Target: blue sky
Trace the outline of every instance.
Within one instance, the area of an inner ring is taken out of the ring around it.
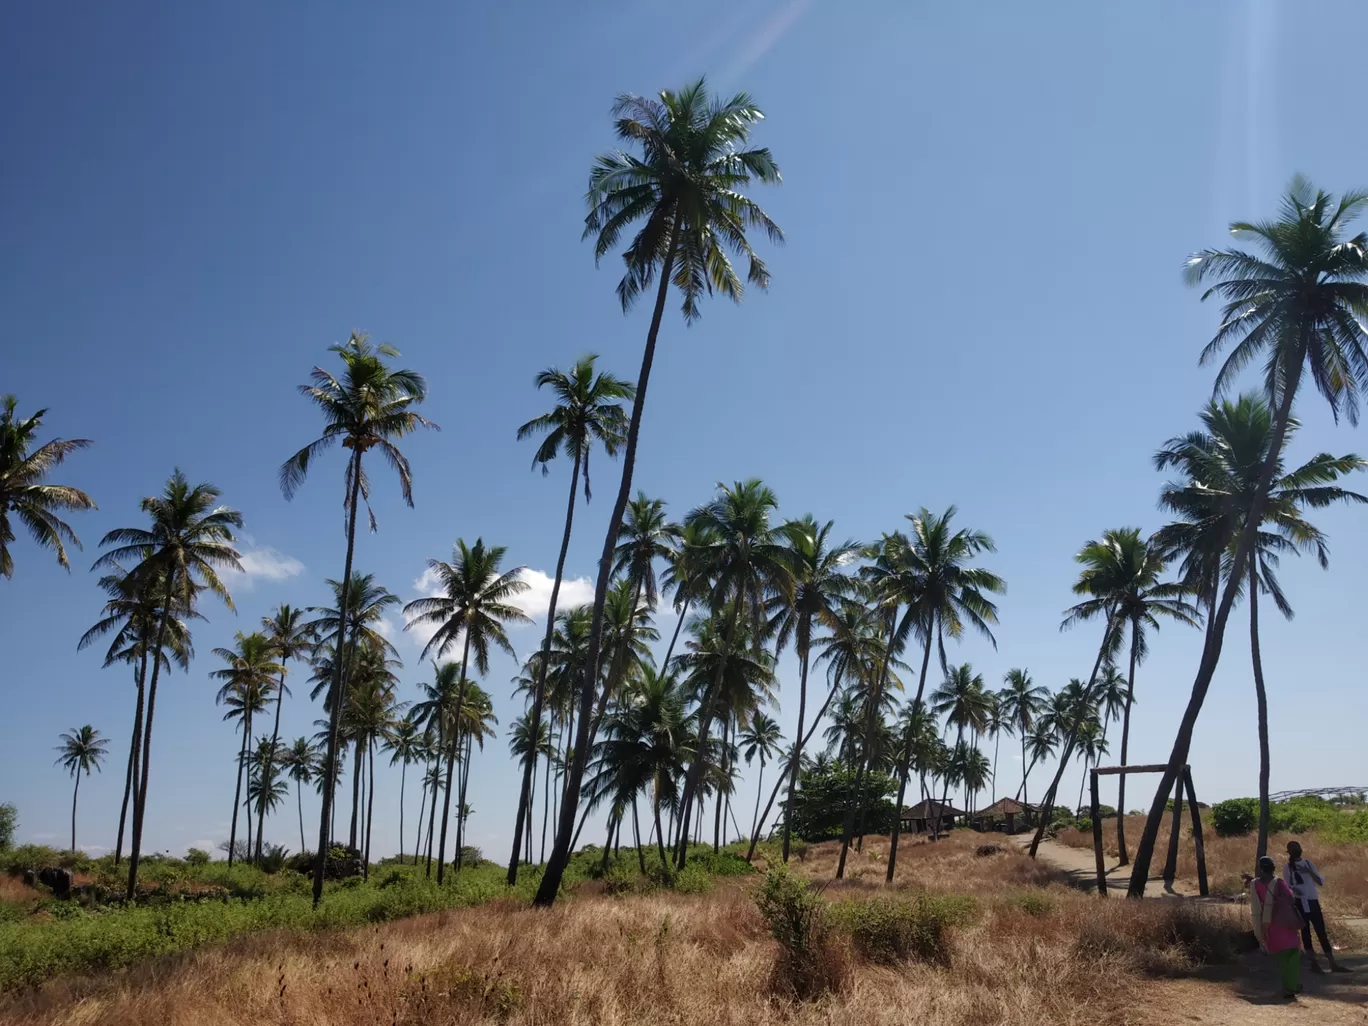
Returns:
[[[49,410],[45,434],[96,440],[60,473],[101,507],[71,520],[85,544],[69,575],[21,539],[13,581],[1,583],[0,799],[19,803],[22,839],[61,841],[68,828],[70,780],[51,764],[59,732],[88,721],[112,739],[106,771],[82,787],[81,844],[112,847],[133,701],[129,677],[74,646],[103,601],[88,570],[105,530],[138,521],[137,502],[179,465],[245,514],[250,573],[233,585],[238,615],[207,602],[194,665],[160,688],[146,846],[174,850],[227,838],[234,738],[213,702],[211,651],[282,602],[317,604],[342,566],[341,457],[323,460],[292,504],[279,496],[276,467],[320,428],[294,387],[352,329],[395,343],[431,384],[427,414],[444,429],[409,440],[417,508],[405,509],[392,476],[374,469],[379,533],[359,539],[357,565],[409,600],[429,556],[447,558],[455,536],[508,546],[510,562],[553,570],[568,467],[542,478],[513,429],[545,407],[533,374],[592,350],[615,372],[634,378],[649,311],[619,312],[614,259],[598,269],[580,235],[589,160],[613,144],[608,109],[616,92],[652,93],[706,72],[717,90],[750,89],[769,117],[756,136],[780,161],[785,184],[755,195],[789,235],[786,247],[763,246],[774,285],[737,306],[714,299],[694,327],[667,316],[646,411],[636,483],[681,515],[724,480],[760,475],[777,491],[785,514],[835,519],[839,535],[871,539],[919,506],[959,505],[961,522],[990,532],[999,546],[988,564],[1008,580],[996,648],[972,638],[952,652],[995,682],[1016,665],[1053,689],[1090,669],[1095,630],[1058,633],[1080,543],[1111,526],[1159,527],[1152,450],[1191,425],[1214,375],[1196,362],[1218,313],[1180,282],[1181,261],[1195,248],[1224,244],[1229,220],[1267,215],[1295,170],[1334,190],[1366,184],[1368,138],[1344,128],[1361,83],[1348,41],[1368,32],[1368,11],[1353,2],[1315,4],[1314,45],[1285,45],[1308,25],[1306,5],[1247,3],[1028,6],[701,0],[686,18],[654,1],[588,5],[119,5],[10,7],[0,37],[6,158],[0,166],[0,297],[7,337],[0,389]],[[1368,559],[1361,511],[1318,514],[1333,543],[1329,573],[1304,560],[1283,573],[1298,618],[1262,624],[1274,743],[1273,789],[1363,782],[1357,748],[1366,711],[1357,590]],[[1192,752],[1197,789],[1207,799],[1255,792],[1257,760],[1245,617],[1237,611]],[[1139,675],[1131,759],[1165,758],[1200,653],[1197,632],[1166,627]],[[517,786],[502,734],[475,764],[471,839],[505,859]],[[581,514],[569,558],[570,593],[586,595],[617,469],[598,461],[596,502]],[[1368,449],[1360,431],[1337,425],[1308,394],[1293,456]],[[379,781],[376,848],[395,848],[398,771]],[[287,737],[309,730],[317,713],[300,687],[284,711]],[[486,682],[504,725],[516,714],[502,657]],[[781,722],[790,730],[797,710],[792,656],[781,663]],[[403,699],[430,672],[404,637]],[[267,837],[298,847],[293,810],[286,807]],[[1021,768],[1004,742],[999,790],[1014,790]],[[526,627],[513,634],[520,657],[540,638]]]

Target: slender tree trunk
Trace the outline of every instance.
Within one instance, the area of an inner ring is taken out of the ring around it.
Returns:
[[[301,845],[300,849],[301,853],[305,850],[304,822],[302,812],[302,804],[301,781],[295,780],[295,788],[297,800],[297,808],[299,823]]]
[[[996,774],[1000,745],[1000,740],[1001,726],[994,733],[994,737],[995,743],[992,776],[992,785],[990,806],[996,803]]]
[[[580,467],[580,457],[577,451],[574,460],[562,542],[560,547],[547,615],[547,624],[534,688],[533,701],[529,722],[534,738],[539,736],[545,693],[545,677],[553,636],[557,604],[572,527]],[[515,825],[512,853],[508,867],[507,882],[511,887],[516,883],[524,819],[531,799],[533,775],[535,771],[535,744],[533,753],[524,770]]]
[[[284,660],[282,659],[282,667],[279,681],[271,745],[262,773],[263,785],[268,787],[273,781],[273,773],[276,749],[278,743],[281,709],[285,687],[285,673]],[[263,801],[259,814],[255,858],[258,863],[261,859],[264,829],[265,804]]]
[[[348,504],[347,543],[343,581],[339,605],[339,617],[333,677],[329,690],[330,709],[328,738],[325,754],[323,798],[320,819],[319,841],[313,873],[313,903],[316,908],[322,899],[326,859],[331,840],[329,836],[337,779],[337,747],[343,701],[342,674],[348,630],[350,583],[353,564],[357,508],[360,480],[362,449],[353,447]]]
[[[791,832],[790,819],[793,806],[797,779],[799,775],[798,768],[801,764],[803,731],[805,720],[810,649],[810,639],[808,644],[804,645],[800,658],[800,689],[797,725],[795,732],[795,744],[790,755],[788,795],[785,810],[781,858],[786,863],[790,854]],[[810,617],[805,615],[804,622],[808,625],[806,635],[810,638]],[[763,754],[760,773],[763,777]],[[757,796],[757,807],[759,800],[759,790]],[[753,837],[752,850],[755,842]]]
[[[922,664],[920,671],[918,689],[913,706],[914,713],[921,708],[928,672],[934,626],[934,619],[928,626]],[[886,873],[886,879],[891,882],[896,871],[897,854],[901,831],[901,805],[897,811],[893,832],[890,841],[890,848]],[[905,766],[902,770],[904,776],[910,771],[910,749],[905,749],[903,753]],[[928,804],[927,808],[928,816],[930,811]]]
[[[446,746],[442,718],[439,714],[438,733],[438,747],[434,754],[433,767],[436,771],[433,779],[429,803],[425,875],[431,877],[433,842],[438,795],[441,788],[441,765]]]
[[[662,672],[668,672],[669,663],[683,624],[687,616],[692,600],[686,598],[681,608],[677,622],[664,658],[660,665]]]
[[[588,752],[586,748],[588,721],[597,684],[604,609],[613,561],[613,555],[624,511],[630,494],[641,422],[657,340],[676,252],[677,232],[675,216],[672,210],[655,303],[642,360],[624,451],[622,474],[618,493],[610,519],[599,566],[581,697],[581,733],[574,761],[569,768],[564,804],[561,810],[555,843],[535,900],[538,905],[549,906],[554,903],[568,861],[576,814]]]
[[[551,785],[552,756],[548,754],[545,760],[543,808],[543,817],[541,835],[540,855],[539,862],[544,865],[546,861],[546,845],[548,825],[548,818],[553,797],[553,789]],[[550,737],[548,732],[548,742]]]
[[[714,855],[719,852],[724,813],[725,797],[724,793],[725,775],[727,771],[727,732],[729,724],[724,719],[721,740],[722,750],[719,756],[719,772],[723,775],[719,777],[714,818],[714,838],[713,843]]]
[[[364,770],[362,762],[362,741],[358,738],[353,745],[353,754],[354,760],[352,805],[349,835],[349,844],[351,848],[359,850],[358,839],[358,822],[360,810],[362,805],[361,786]]]
[[[668,864],[665,848],[665,841],[661,824],[660,804],[658,791],[653,788],[653,810],[655,825],[655,833],[661,866],[665,868]]]
[[[417,817],[417,829],[415,835],[414,855],[413,866],[417,866],[421,860],[423,815],[427,804],[427,782],[425,778],[420,789],[420,808]]]
[[[645,856],[640,836],[639,821],[639,813],[637,795],[633,794],[632,802],[633,824],[634,832],[633,836],[638,856],[639,868],[644,877],[647,871]]]
[[[399,840],[398,861],[402,866],[404,859],[402,849],[404,841],[404,814],[407,758],[401,761],[401,781],[399,805]]]
[[[466,692],[468,660],[470,641],[468,628],[464,636],[461,676],[453,718],[454,737],[447,757],[447,775],[443,813],[438,849],[437,872],[437,881],[440,886],[444,878],[444,861],[453,782],[455,756],[461,740],[461,720]],[[459,849],[454,860],[459,867]]]
[[[228,867],[232,866],[236,853],[236,834],[238,819],[238,811],[242,804],[242,780],[247,768],[247,751],[250,726],[250,714],[245,711],[242,723],[242,737],[238,760],[238,771],[236,775],[235,793],[231,818],[228,859]]]
[[[1132,622],[1126,703],[1124,708],[1120,757],[1120,765],[1124,768],[1128,763],[1128,744],[1131,709],[1133,702],[1134,686],[1138,652],[1137,647],[1139,638],[1140,626],[1138,620]],[[1119,774],[1117,820],[1117,834],[1119,857],[1119,865],[1129,864],[1125,835],[1125,807],[1126,773]]]
[[[1187,762],[1194,729],[1221,654],[1225,628],[1239,588],[1241,576],[1238,571],[1231,574],[1223,591],[1211,629],[1208,633],[1196,679],[1164,773],[1157,789],[1135,856],[1128,892],[1131,897],[1143,897],[1154,849],[1168,796]],[[1273,477],[1283,448],[1288,424],[1304,361],[1305,343],[1298,348],[1295,369],[1289,363],[1275,417],[1273,438],[1232,559],[1232,567],[1241,568],[1256,549],[1257,530],[1263,516]]]
[[[454,862],[454,867],[459,870],[463,865],[463,854],[466,844],[465,826],[468,814],[467,809],[468,783],[473,753],[474,738],[472,733],[467,735],[466,746],[461,773],[462,777],[459,798],[457,841]]]
[[[160,655],[164,649],[168,622],[170,618],[176,574],[168,571],[156,642],[153,653],[152,677],[148,687],[146,717],[141,756],[141,779],[138,784],[134,805],[133,825],[130,849],[127,898],[132,901],[136,893],[137,874],[140,862],[142,836],[144,821],[146,796],[150,774],[150,756],[156,693],[161,663]]]
[[[146,637],[142,637],[140,641],[143,648],[140,658],[140,663],[136,678],[136,691],[135,714],[125,786],[119,821],[114,860],[114,866],[119,867],[122,854],[127,812],[134,782],[137,778],[138,772],[147,664]]]
[[[1021,749],[1022,764],[1024,768],[1023,773],[1023,778],[1019,790],[1020,800],[1025,804],[1029,804],[1029,800],[1027,790],[1027,781],[1031,765],[1027,765],[1026,754],[1026,730],[1022,728]]]
[[[74,773],[75,781],[73,792],[73,799],[71,821],[71,843],[70,850],[75,853],[76,849],[77,800],[78,796],[80,775],[79,765]]]
[[[886,882],[892,884],[896,868],[896,860],[892,855],[901,832],[901,825],[906,783],[910,772],[910,760],[902,760],[899,769],[899,782],[895,806],[895,817],[890,844],[890,855],[886,871]]]
[[[1267,701],[1261,656],[1258,616],[1258,597],[1259,579],[1257,571],[1257,550],[1250,550],[1249,566],[1250,632],[1252,663],[1256,695],[1259,747],[1259,812],[1257,857],[1264,857],[1267,853],[1270,818],[1269,789],[1270,779],[1270,752]]]
[[[253,838],[252,827],[252,814],[250,790],[251,782],[250,762],[245,772],[248,794],[242,802],[242,806],[247,811],[244,818],[247,833],[246,848],[246,857],[249,864],[251,863],[252,842]]]
[[[760,764],[755,805],[751,835],[751,842],[753,845],[758,836],[759,814],[761,798],[763,791],[763,779],[765,764],[764,753],[762,749],[759,754],[759,760]]]
[[[374,745],[370,743],[367,747],[367,766],[368,778],[366,824],[365,839],[365,853],[363,867],[363,879],[368,880],[369,868],[371,857],[371,846],[373,830],[373,806],[375,785],[374,778]]]

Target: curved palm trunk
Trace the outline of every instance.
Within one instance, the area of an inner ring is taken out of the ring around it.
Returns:
[[[301,846],[301,853],[305,850],[304,822],[302,812],[302,802],[301,783],[297,779],[295,788],[297,800],[297,808],[299,823]]]
[[[920,671],[918,688],[913,707],[914,711],[921,708],[928,671],[934,624],[934,620],[927,632],[922,665]],[[897,854],[901,831],[901,804],[897,810],[890,842],[890,848],[886,873],[886,880],[890,882],[895,878]],[[904,764],[900,772],[900,777],[905,778],[910,770],[910,750],[904,748]],[[900,794],[904,786],[900,785]]]
[[[371,857],[371,845],[373,829],[374,775],[374,744],[367,746],[368,779],[365,842],[365,853],[363,865],[363,879],[368,880],[369,868]]]
[[[433,765],[438,771],[432,785],[429,806],[429,817],[427,833],[425,876],[430,877],[432,869],[432,859],[435,818],[438,801],[438,792],[441,786],[440,773],[441,760],[445,751],[446,744],[444,736],[442,717],[438,716],[438,745],[434,754]]]
[[[420,791],[420,808],[417,817],[417,828],[415,834],[414,856],[413,865],[417,866],[421,858],[423,814],[427,803],[427,783],[424,778]]]
[[[553,798],[553,790],[551,784],[552,756],[549,752],[545,758],[544,781],[543,814],[539,863],[546,864],[546,845],[549,815]]]
[[[691,599],[686,599],[680,611],[676,626],[664,658],[660,665],[663,672],[668,672],[669,663],[683,624],[687,616],[691,603]]]
[[[242,727],[242,740],[239,753],[230,830],[228,857],[228,866],[232,866],[236,852],[236,834],[238,819],[238,811],[242,804],[242,783],[247,764],[247,751],[250,728],[250,713],[244,712]]]
[[[545,677],[553,635],[558,598],[571,534],[581,460],[577,451],[574,459],[565,522],[547,614],[547,628],[545,633],[534,691],[532,708],[529,717],[529,725],[533,731],[533,738],[539,736],[545,693]],[[536,754],[535,745],[524,770],[515,825],[512,853],[508,867],[507,882],[510,887],[516,884],[524,824],[531,799],[533,775],[535,771]]]
[[[1162,822],[1168,795],[1173,789],[1188,758],[1193,732],[1221,654],[1225,628],[1241,582],[1241,575],[1237,572],[1231,574],[1224,589],[1207,637],[1197,675],[1165,770],[1159,783],[1135,856],[1128,892],[1131,897],[1143,897],[1159,829]],[[1256,550],[1255,541],[1282,448],[1304,361],[1305,343],[1298,350],[1295,368],[1289,364],[1274,422],[1273,438],[1232,559],[1233,567],[1243,567]]]
[[[630,494],[641,422],[657,340],[676,252],[677,230],[673,210],[670,216],[671,224],[660,271],[658,288],[638,379],[623,457],[623,467],[619,490],[609,522],[599,565],[581,700],[581,734],[586,734],[597,681],[604,609],[615,547],[622,519]],[[535,899],[539,906],[549,906],[554,903],[569,858],[576,813],[588,754],[585,736],[578,739],[575,758],[569,769],[555,843]]]
[[[1043,798],[1039,810],[1039,822],[1028,853],[1034,859],[1048,824],[1059,785],[1072,755],[1078,732],[1083,720],[1082,715],[1075,715],[1068,735],[1062,747],[1058,767],[1051,784]],[[1115,625],[1109,614],[1104,630],[1104,635],[1089,681],[1086,693],[1090,696],[1096,684],[1096,678],[1108,647],[1108,642]]]
[[[801,764],[803,731],[804,726],[810,653],[810,616],[805,615],[806,632],[799,632],[809,637],[809,644],[804,646],[800,661],[800,697],[794,749],[791,753],[788,778],[789,784],[785,810],[781,856],[783,861],[787,863],[790,852],[791,836],[790,813],[793,807],[798,774],[797,769]],[[753,832],[752,851],[758,834],[758,826]],[[762,753],[761,760],[761,775],[762,779],[764,762]],[[759,788],[757,794],[757,807],[759,800]]]
[[[665,847],[665,841],[661,822],[660,803],[658,790],[653,789],[653,811],[655,826],[654,830],[660,859],[662,867],[668,866],[668,862]]]
[[[759,754],[759,760],[760,764],[755,805],[751,835],[751,843],[753,846],[758,835],[760,802],[763,791],[763,780],[765,761],[763,750]]]
[[[401,781],[399,805],[399,843],[398,858],[399,864],[403,863],[404,857],[402,849],[404,841],[404,815],[406,780],[406,772],[408,760],[404,759],[401,763]]]
[[[1128,763],[1128,745],[1131,710],[1133,702],[1135,674],[1137,663],[1137,650],[1140,627],[1138,621],[1132,621],[1132,634],[1131,638],[1126,703],[1124,708],[1120,757],[1120,765],[1124,768]],[[1129,864],[1125,835],[1125,792],[1127,775],[1123,772],[1118,777],[1117,836],[1119,856],[1119,865]]]
[[[333,678],[328,692],[331,703],[327,746],[325,754],[324,781],[318,845],[313,874],[313,903],[316,908],[322,897],[326,859],[330,845],[329,828],[331,824],[337,778],[337,747],[342,705],[342,673],[348,625],[350,590],[349,586],[353,565],[356,521],[362,454],[360,448],[353,448],[351,474],[351,487],[348,502],[347,545],[344,567],[343,586],[339,603],[338,650],[335,654]]]
[[[1257,552],[1251,551],[1249,563],[1250,631],[1252,662],[1256,695],[1259,747],[1259,811],[1257,857],[1266,856],[1270,824],[1269,789],[1270,773],[1270,757],[1268,711],[1259,640]]]
[[[465,828],[468,815],[467,810],[467,797],[468,783],[473,753],[473,734],[467,736],[461,774],[461,783],[458,802],[458,815],[456,847],[453,860],[454,868],[459,870],[463,864],[463,855],[466,839]]]
[[[79,790],[80,770],[79,765],[75,773],[75,783],[73,791],[73,799],[71,821],[71,842],[70,851],[76,852],[77,799]]]
[[[284,661],[282,658],[282,667],[279,681],[271,745],[262,773],[263,785],[267,787],[273,782],[273,776],[276,748],[278,744],[281,709],[285,687],[285,672]],[[261,861],[264,830],[265,802],[263,802],[259,813],[255,857],[257,862]]]
[[[155,700],[161,662],[160,653],[164,650],[168,623],[170,618],[176,576],[174,572],[168,572],[156,641],[153,652],[152,678],[148,686],[146,718],[143,735],[140,772],[141,776],[134,801],[132,833],[130,848],[127,896],[130,901],[136,894],[137,873],[139,868],[146,796],[150,771],[150,760],[151,740],[155,710]]]
[[[1029,800],[1027,794],[1027,779],[1032,765],[1027,765],[1026,752],[1026,727],[1021,728],[1021,759],[1023,767],[1023,778],[1020,786],[1018,790],[1018,799],[1025,804],[1029,804]]]
[[[352,848],[359,850],[358,841],[359,815],[363,800],[361,788],[364,777],[364,771],[362,741],[359,737],[353,744],[353,751],[354,763],[352,805],[349,835],[349,843]]]
[[[460,743],[461,729],[461,721],[466,691],[468,659],[470,645],[469,630],[466,629],[464,641],[460,683],[458,688],[456,704],[453,715],[453,726],[454,736],[447,754],[447,776],[437,861],[437,883],[442,884],[444,877],[444,861],[454,773],[455,754]],[[459,850],[456,854],[456,861],[459,866]]]
[[[140,658],[140,664],[136,679],[136,690],[135,713],[126,778],[124,794],[121,809],[113,865],[117,868],[121,861],[127,813],[134,782],[138,776],[139,759],[145,692],[147,661],[146,640],[144,636],[141,640],[143,648]]]

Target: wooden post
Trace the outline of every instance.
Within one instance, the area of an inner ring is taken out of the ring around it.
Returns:
[[[1204,852],[1204,843],[1200,813],[1190,772],[1190,768],[1186,768],[1183,774],[1191,815],[1200,896],[1207,897],[1209,893],[1206,863]]]
[[[1100,815],[1099,778],[1097,770],[1093,769],[1090,773],[1090,807],[1098,891],[1101,896],[1107,897],[1107,889],[1103,842],[1102,820]]]
[[[1166,862],[1163,877],[1165,883],[1171,887],[1176,877],[1178,850],[1181,831],[1181,822],[1183,791],[1183,777],[1180,773],[1176,782],[1174,797],[1174,804],[1170,837]]]

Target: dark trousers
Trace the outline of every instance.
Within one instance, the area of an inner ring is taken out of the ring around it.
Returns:
[[[1319,900],[1300,901],[1303,913],[1302,939],[1304,950],[1308,953],[1313,953],[1312,934],[1313,925],[1322,948],[1328,957],[1333,959],[1333,949],[1328,938],[1322,909]]]

